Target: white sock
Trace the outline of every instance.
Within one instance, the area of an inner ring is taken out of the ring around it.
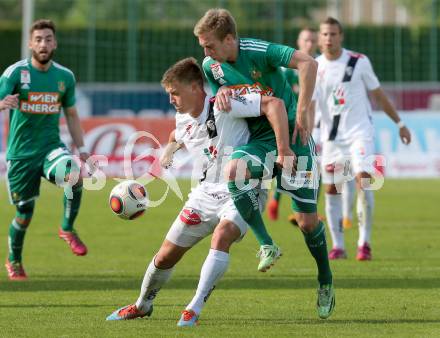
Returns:
[[[229,253],[224,252],[213,249],[210,249],[209,253],[202,267],[200,277],[199,283],[194,297],[185,309],[193,310],[198,316],[210,295],[216,284],[227,270],[229,261]]]
[[[340,194],[336,194],[334,195],[326,193],[325,204],[326,215],[327,221],[332,239],[333,248],[345,249],[343,228],[342,225],[342,198]]]
[[[353,179],[344,183],[343,187],[342,196],[342,207],[343,217],[351,220],[353,219],[353,215],[354,199],[356,191],[356,180]]]
[[[159,269],[154,265],[155,256],[150,263],[147,269],[142,283],[140,295],[136,303],[136,307],[141,310],[146,311],[148,310],[157,294],[161,288],[170,278],[173,268],[167,269]]]
[[[358,192],[357,205],[357,209],[359,224],[359,233],[358,246],[362,246],[366,243],[371,243],[372,216],[373,212],[374,202],[374,195],[372,190],[361,190]]]

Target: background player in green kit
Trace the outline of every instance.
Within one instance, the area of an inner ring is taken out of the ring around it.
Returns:
[[[73,229],[73,224],[79,210],[82,192],[82,181],[79,168],[72,155],[60,140],[59,123],[61,108],[64,110],[67,126],[74,142],[80,153],[81,160],[86,161],[89,155],[84,147],[83,136],[75,104],[75,77],[71,71],[51,60],[57,46],[54,24],[48,20],[38,20],[31,26],[29,47],[32,51],[32,57],[15,63],[6,69],[0,79],[0,108],[10,109],[7,160],[8,165],[7,180],[11,202],[16,205],[16,215],[9,227],[9,255],[5,264],[10,280],[22,280],[27,278],[22,263],[22,252],[25,234],[32,217],[36,198],[39,194],[40,178],[44,177],[51,182],[64,188],[64,208],[59,237],[66,241],[75,255],[86,255],[87,249]]]
[[[234,19],[228,11],[223,9],[210,9],[196,24],[194,31],[206,56],[202,67],[216,99],[219,109],[228,111],[230,107],[229,96],[237,93],[241,94],[254,91],[267,95],[275,96],[283,99],[288,113],[289,129],[292,135],[292,149],[298,159],[296,176],[277,174],[278,188],[292,197],[292,209],[298,213],[297,221],[303,233],[307,245],[317,264],[319,285],[317,306],[318,314],[321,318],[328,318],[333,310],[335,302],[331,270],[329,265],[324,224],[317,219],[316,202],[319,177],[316,163],[313,140],[310,136],[310,131],[307,114],[314,88],[317,66],[313,58],[292,48],[259,40],[238,38]],[[279,250],[268,235],[258,209],[255,204],[255,190],[247,184],[249,179],[254,178],[271,177],[276,151],[276,145],[273,131],[266,119],[260,117],[247,120],[251,135],[248,145],[235,148],[225,174],[229,179],[229,189],[237,209],[251,227],[262,246],[260,251],[262,258],[260,265],[272,264],[279,254]],[[297,68],[299,75],[299,85],[301,89],[297,105],[291,89],[283,75],[280,67]],[[238,169],[246,167],[246,175],[240,175]]]

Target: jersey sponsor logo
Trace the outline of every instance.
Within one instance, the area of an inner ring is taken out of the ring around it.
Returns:
[[[179,217],[181,221],[187,225],[197,225],[201,223],[201,218],[200,216],[194,209],[190,208],[184,208],[180,214]]]
[[[59,93],[55,92],[29,92],[28,95],[28,101],[23,101],[25,100],[20,101],[20,110],[25,113],[42,114],[56,114],[60,112],[61,104],[58,102],[59,98]]]
[[[267,86],[263,86],[261,83],[257,82],[253,83],[255,84],[243,84],[228,86],[228,88],[234,89],[234,93],[236,97],[237,96],[255,93],[259,94],[263,96],[274,96],[274,92],[273,89]]]
[[[224,73],[221,67],[221,64],[219,63],[213,63],[215,64],[211,64],[210,66],[214,79],[217,80],[223,77],[224,77]]]

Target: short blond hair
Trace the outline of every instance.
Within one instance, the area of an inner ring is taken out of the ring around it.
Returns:
[[[192,57],[188,57],[179,61],[170,67],[163,75],[161,82],[162,87],[166,87],[171,85],[176,82],[186,84],[190,84],[196,82],[202,89],[204,86],[204,81],[202,71],[196,59]]]
[[[226,36],[230,33],[235,39],[237,36],[236,24],[232,14],[228,10],[219,8],[217,8],[208,10],[202,18],[196,24],[194,29],[194,33],[197,37],[201,34],[213,31],[217,38],[223,41]]]

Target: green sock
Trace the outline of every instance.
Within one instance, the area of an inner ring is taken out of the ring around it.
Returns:
[[[8,259],[10,263],[14,261],[21,262],[22,260],[22,254],[24,239],[26,232],[27,228],[17,223],[15,218],[9,226],[9,241],[8,239],[9,247],[9,254]]]
[[[281,197],[281,193],[278,191],[274,191],[273,195],[273,199],[274,199],[279,202],[279,201]]]
[[[81,202],[82,192],[82,186],[77,188],[73,187],[72,190],[71,199],[68,199],[65,192],[64,197],[64,208],[62,224],[62,230],[67,231],[73,231],[73,225],[76,218],[78,214]]]
[[[324,224],[320,221],[317,227],[310,233],[303,233],[306,243],[312,255],[315,259],[318,269],[318,280],[321,286],[325,284],[332,284],[332,274],[329,263],[326,241],[325,230]]]
[[[247,223],[254,233],[256,238],[260,245],[272,245],[273,243],[272,239],[268,233],[265,226],[259,209],[258,196],[255,191],[255,189],[245,190],[239,190],[234,181],[228,182],[228,188],[230,192],[235,205],[240,214]],[[245,182],[247,185],[248,181]]]

